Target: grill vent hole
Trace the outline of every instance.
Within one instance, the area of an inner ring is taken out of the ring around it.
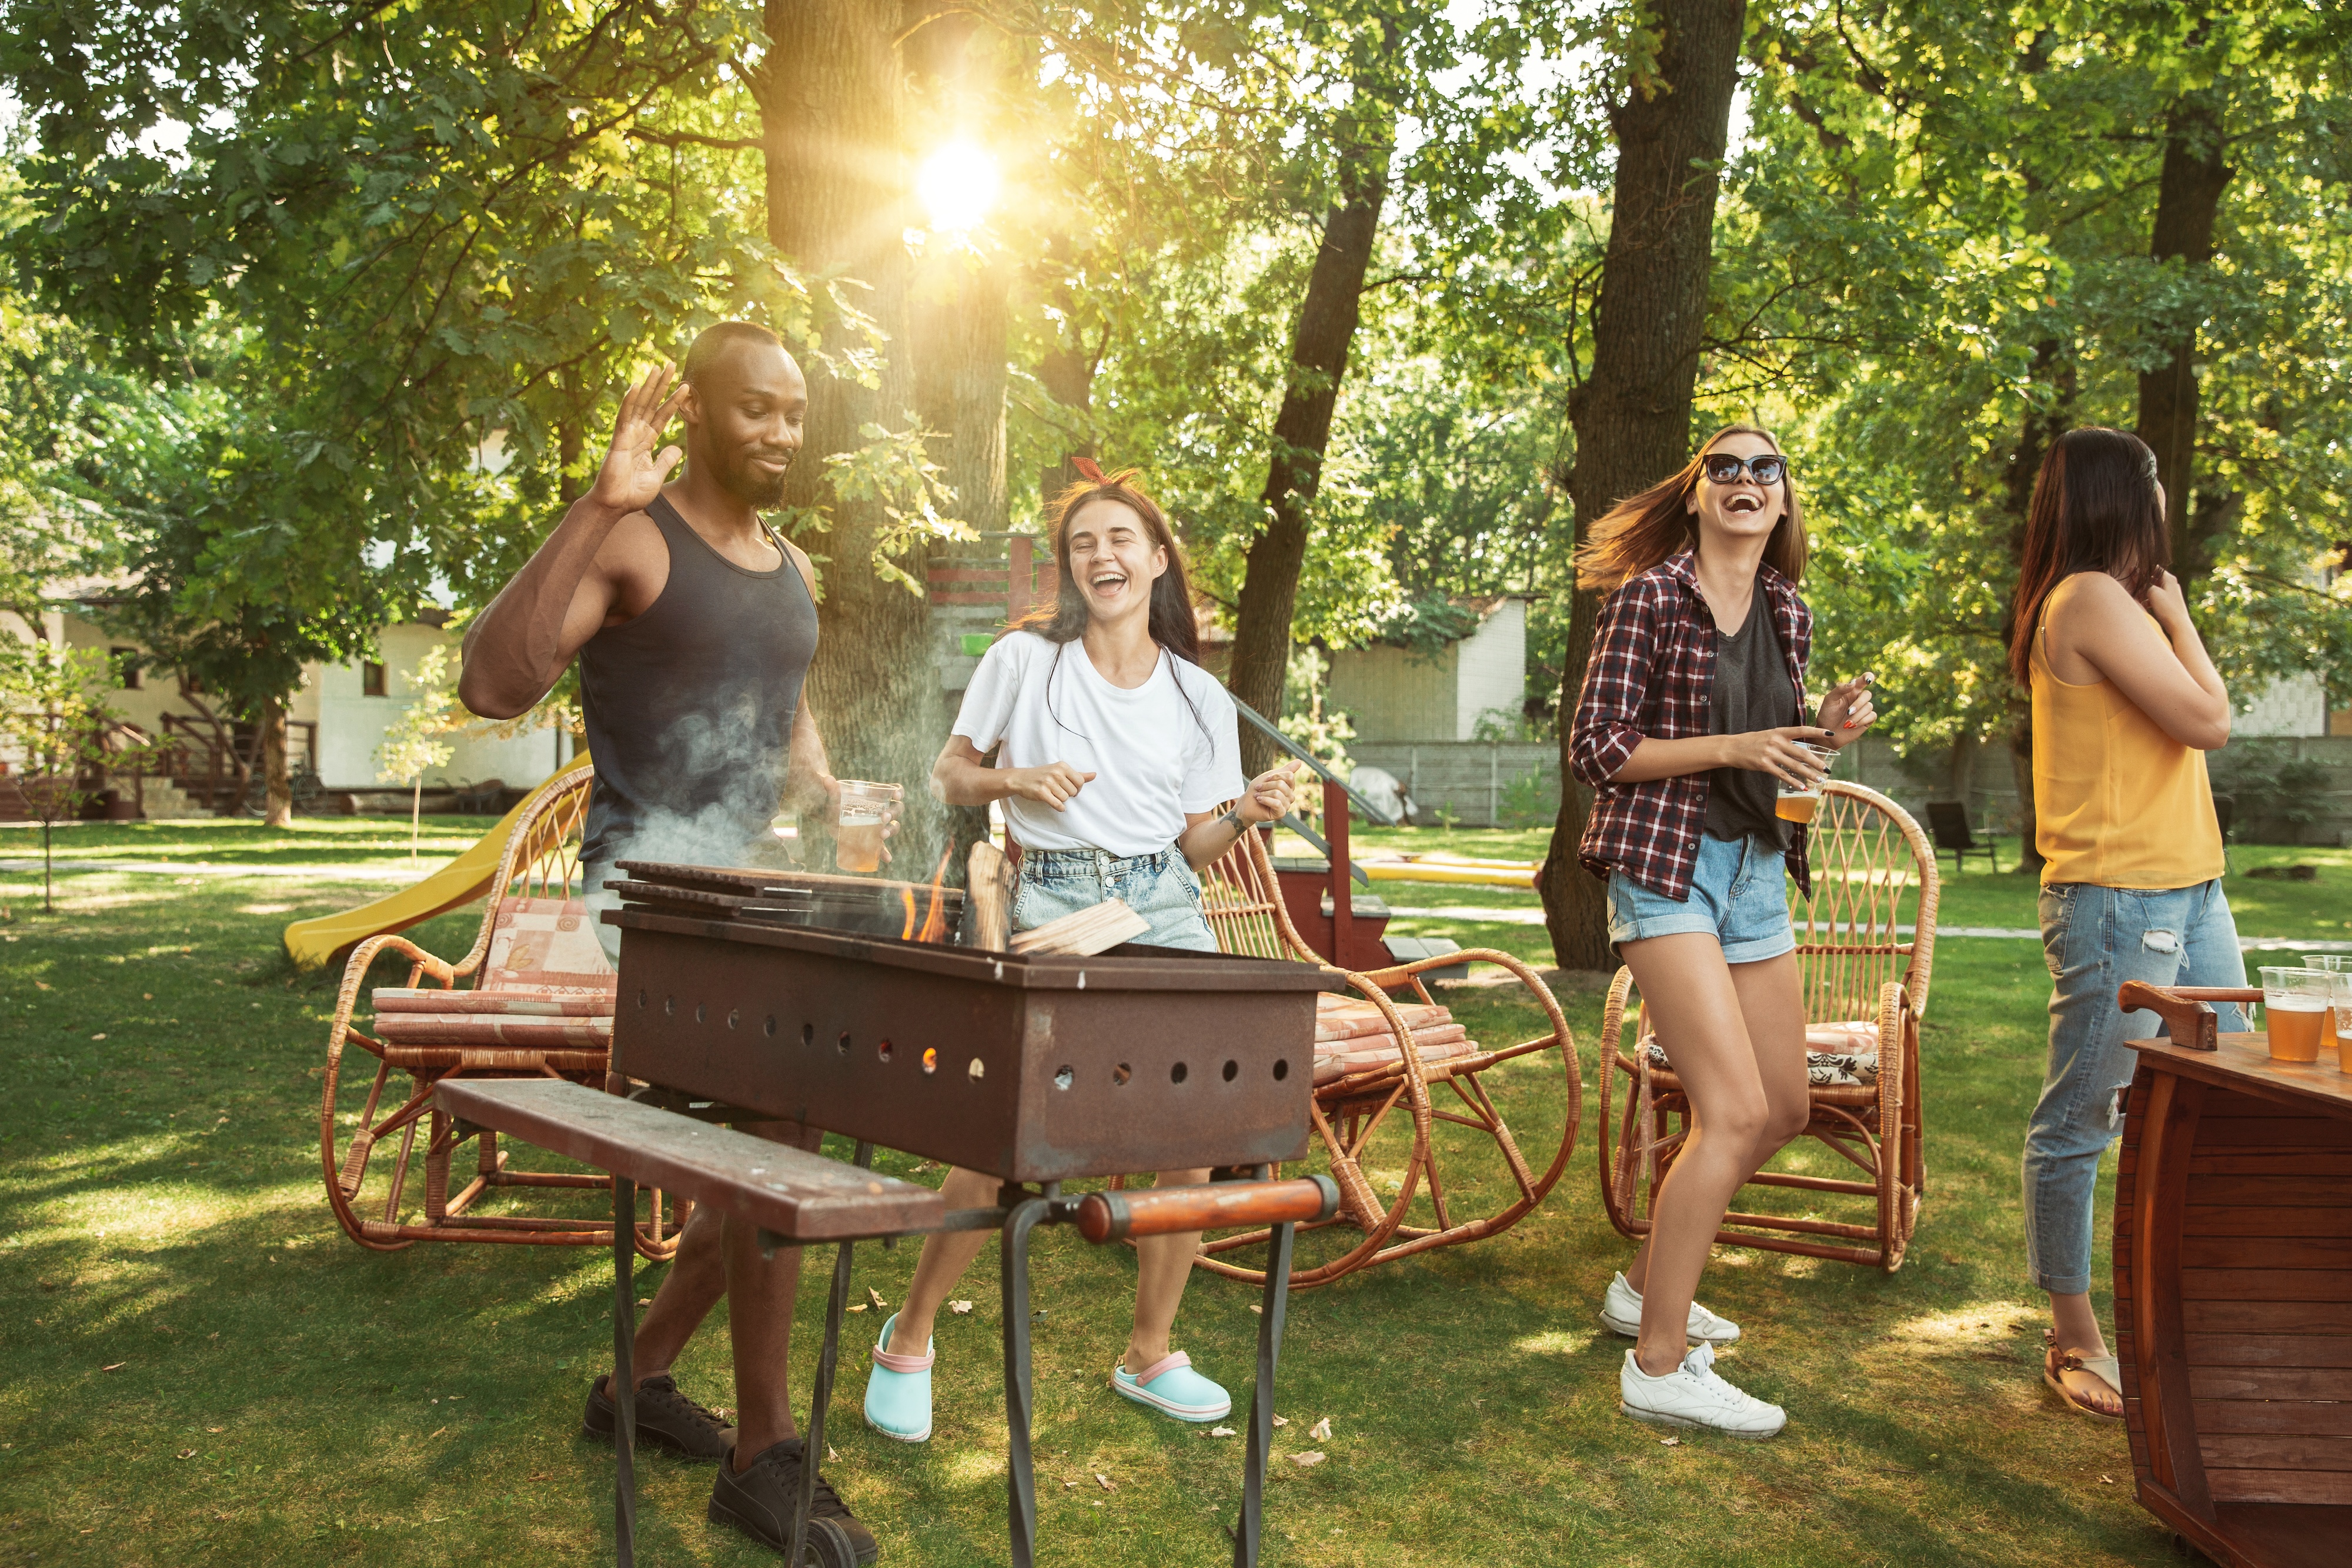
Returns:
[[[938,1065],[938,1053],[935,1049],[928,1048],[924,1051],[921,1060],[921,1071],[927,1076],[935,1074]]]
[[[664,1010],[666,1016],[674,1016],[676,1012],[676,1004],[674,997],[666,997]]]
[[[1113,1071],[1112,1078],[1115,1084],[1123,1086],[1129,1082],[1132,1076],[1132,1070],[1129,1064],[1122,1062],[1118,1064]]]
[[[730,1031],[739,1028],[740,1017],[740,1009],[730,1009],[727,1020],[727,1027]]]
[[[877,1054],[880,1061],[887,1063],[892,1059],[892,1043],[886,1039],[878,1042]]]
[[[851,1048],[851,1034],[847,1031],[842,1031],[838,1037],[836,1044],[839,1055],[846,1056],[849,1052]]]
[[[647,993],[642,987],[637,994],[636,1002],[637,1007],[642,1010],[647,1006]]]
[[[777,1022],[774,1015],[768,1015],[765,1019],[763,1029],[764,1035],[769,1038],[773,1038],[777,1031]]]
[[[982,1060],[975,1057],[970,1062],[968,1068],[968,1078],[975,1082],[983,1080],[985,1073],[985,1065]]]
[[[694,1010],[694,1019],[697,1024],[700,1024],[706,1021],[707,1012],[707,1004],[698,1002]]]
[[[1239,1070],[1237,1061],[1228,1060],[1223,1065],[1222,1075],[1224,1081],[1229,1082],[1233,1082],[1237,1078]]]
[[[1286,1059],[1277,1059],[1273,1065],[1273,1076],[1276,1082],[1286,1081],[1289,1071],[1288,1064]]]
[[[1066,1064],[1060,1067],[1054,1075],[1053,1082],[1057,1090],[1066,1091],[1071,1087],[1074,1081],[1074,1069]]]
[[[1171,1082],[1181,1085],[1186,1080],[1188,1075],[1188,1067],[1184,1062],[1179,1061],[1173,1064],[1171,1072]]]
[[[803,1047],[809,1047],[813,1045],[814,1033],[813,1025],[804,1021],[801,1032],[801,1041]]]

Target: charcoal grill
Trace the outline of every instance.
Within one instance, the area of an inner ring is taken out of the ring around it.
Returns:
[[[1242,1222],[1253,1212],[1273,1223],[1234,1563],[1255,1563],[1294,1225],[1336,1213],[1339,1194],[1328,1178],[1274,1183],[1275,1164],[1305,1155],[1309,1132],[1316,996],[1345,983],[1338,974],[1307,964],[1130,946],[1089,957],[996,953],[774,920],[782,889],[803,891],[822,906],[842,879],[781,880],[776,874],[626,862],[623,908],[602,916],[622,931],[613,1071],[650,1086],[642,1096],[706,1119],[801,1121],[874,1145],[993,1174],[1003,1182],[995,1208],[949,1213],[941,1228],[1002,1228],[1012,1557],[1018,1568],[1034,1563],[1035,1510],[1031,1449],[1028,1239],[1038,1225],[1074,1223],[1097,1242],[1124,1235],[1139,1206],[1188,1204],[1196,1229]],[[1193,1166],[1250,1167],[1257,1180],[1170,1193],[1062,1195],[1061,1183],[1075,1178]],[[829,1394],[850,1242],[842,1242],[815,1399],[820,1413]],[[821,1426],[811,1420],[811,1451],[821,1451]]]

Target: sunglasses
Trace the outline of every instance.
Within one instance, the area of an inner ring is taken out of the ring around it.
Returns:
[[[1721,486],[1738,483],[1745,474],[1760,486],[1769,486],[1780,483],[1788,475],[1789,465],[1786,457],[1773,453],[1745,460],[1736,455],[1717,453],[1706,455],[1702,460],[1704,472],[1709,480]]]

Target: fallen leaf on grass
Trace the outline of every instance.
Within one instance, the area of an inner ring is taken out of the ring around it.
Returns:
[[[127,1362],[102,1365],[100,1370],[103,1373],[110,1373],[127,1365]]]
[[[1287,1418],[1277,1414],[1274,1414],[1271,1418],[1274,1427],[1278,1427],[1286,1426],[1290,1423]]]
[[[222,1433],[225,1429],[219,1427],[205,1427],[205,1429],[208,1434],[217,1435]]]
[[[47,991],[53,988],[49,983],[37,980],[35,983],[37,989],[43,991]]]
[[[832,1446],[828,1444],[825,1459],[829,1462],[837,1462],[840,1457]]]
[[[197,1451],[194,1448],[179,1450],[175,1457],[181,1460],[185,1460],[194,1457]]]
[[[1106,1474],[1097,1473],[1094,1478],[1106,1491],[1115,1490],[1114,1484]]]
[[[1659,1440],[1661,1446],[1672,1448],[1681,1446],[1681,1439],[1677,1437],[1669,1437]]]
[[[428,1440],[434,1437],[436,1437],[446,1433],[448,1428],[446,1426],[437,1429],[433,1433],[428,1435]]]
[[[1077,1486],[1077,1482],[1073,1479],[1066,1479],[1062,1482],[1066,1490],[1073,1490]]]
[[[869,1310],[866,1304],[862,1302],[847,1305],[846,1312],[853,1313],[861,1313]]]
[[[1319,1451],[1307,1451],[1288,1456],[1290,1462],[1302,1468],[1311,1467],[1325,1461],[1328,1456]]]
[[[1309,1428],[1308,1435],[1311,1440],[1320,1441],[1331,1439],[1331,1419],[1327,1416]]]
[[[651,1303],[650,1298],[638,1298],[635,1302],[636,1306],[640,1308],[649,1307]]]
[[[1230,1437],[1236,1435],[1236,1429],[1226,1427],[1218,1427],[1211,1428],[1206,1434],[1207,1437],[1213,1438]]]
[[[108,1037],[104,1032],[93,1033],[90,1038],[92,1041],[102,1041]]]
[[[1264,1309],[1262,1303],[1250,1303],[1249,1310],[1254,1313],[1263,1315]]]
[[[2110,1485],[2115,1484],[2112,1476],[2102,1475],[2099,1479],[2102,1483]]]
[[[948,1304],[950,1312],[957,1315],[968,1315],[973,1311],[974,1302],[969,1300],[950,1301]]]
[[[870,1304],[876,1311],[887,1310],[887,1302],[873,1287],[869,1285],[867,1293]]]

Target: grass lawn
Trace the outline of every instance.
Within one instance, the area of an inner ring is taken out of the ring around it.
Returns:
[[[375,897],[407,853],[407,822],[331,821],[272,833],[253,823],[132,824],[59,832],[59,862],[174,861],[184,872],[64,871],[58,915],[38,914],[38,871],[0,870],[0,1564],[609,1562],[610,1453],[573,1436],[584,1384],[609,1354],[607,1259],[600,1252],[438,1245],[370,1254],[342,1238],[322,1200],[316,1140],[319,1076],[336,975],[296,976],[277,947],[287,921]],[[1925,1046],[1930,1193],[1909,1262],[1895,1276],[1735,1250],[1722,1252],[1705,1296],[1748,1329],[1726,1374],[1792,1412],[1789,1434],[1769,1445],[1688,1437],[1670,1448],[1614,1409],[1621,1347],[1592,1316],[1610,1273],[1630,1255],[1599,1208],[1589,1113],[1570,1168],[1544,1207],[1503,1238],[1379,1269],[1296,1299],[1282,1372],[1277,1455],[1318,1448],[1328,1463],[1274,1467],[1266,1561],[1282,1564],[2171,1563],[2168,1540],[2133,1501],[2122,1430],[2059,1414],[2039,1382],[2036,1306],[2020,1274],[2018,1138],[2041,1075],[2047,978],[2032,942],[1958,938],[1940,949]],[[1057,1232],[1036,1253],[1041,1561],[1115,1567],[1223,1562],[1239,1492],[1240,1439],[1212,1439],[1118,1402],[1102,1385],[1124,1338],[1131,1260]],[[994,1251],[970,1276],[971,1316],[941,1318],[936,1437],[919,1448],[878,1439],[856,1417],[871,1313],[849,1319],[828,1472],[880,1538],[885,1563],[958,1567],[1006,1561]],[[774,1562],[701,1517],[710,1473],[655,1454],[645,1458],[639,1545],[648,1564]],[[2241,849],[2238,868],[2299,859],[2322,868],[2316,883],[2231,880],[2248,934],[2344,936],[2352,852]],[[1252,1361],[1254,1291],[1197,1277],[1177,1337],[1205,1371],[1241,1389]],[[2032,926],[2032,887],[1977,865],[1947,883],[1947,925]],[[1559,1076],[1531,1061],[1498,1073],[1497,1098],[1531,1151],[1557,1145]],[[688,1391],[731,1405],[722,1318],[712,1321],[679,1368]],[[1529,906],[1530,893],[1396,883],[1380,889],[1393,904]],[[1549,963],[1538,925],[1413,922]],[[909,1247],[861,1249],[857,1283],[898,1302],[915,1259]],[[1486,1039],[1525,1029],[1532,1009],[1485,991],[1462,1005]],[[1421,846],[1532,859],[1526,835],[1423,832]],[[1599,994],[1580,979],[1562,986],[1591,1082]],[[486,822],[429,819],[426,863],[463,847]],[[462,952],[478,917],[460,911],[422,929],[425,946]],[[38,831],[0,829],[0,860],[37,854]],[[1497,1186],[1491,1160],[1457,1174],[1465,1197]],[[802,1321],[820,1322],[823,1269],[809,1270]],[[817,1349],[813,1331],[795,1346],[802,1387]],[[350,880],[270,867],[350,865]]]

